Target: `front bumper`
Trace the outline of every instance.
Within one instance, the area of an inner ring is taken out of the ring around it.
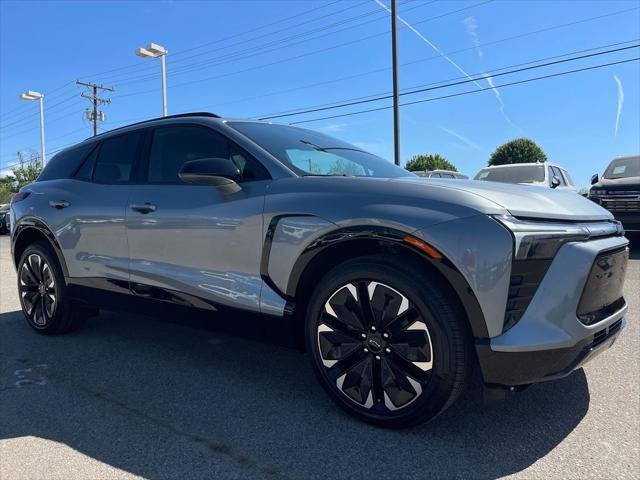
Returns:
[[[488,384],[510,386],[524,385],[558,378],[566,376],[605,349],[611,346],[626,324],[625,316],[627,305],[593,325],[585,325],[579,321],[576,312],[592,266],[599,254],[625,247],[629,242],[623,237],[609,237],[591,241],[567,243],[560,248],[521,319],[511,328],[499,336],[477,341],[476,349],[484,380]]]

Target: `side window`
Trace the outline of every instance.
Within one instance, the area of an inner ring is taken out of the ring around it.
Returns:
[[[439,173],[434,173],[429,176],[432,178],[441,178],[441,174]]]
[[[555,175],[552,169],[553,168],[549,166],[548,169],[548,183],[550,187],[552,184],[552,180],[554,175]]]
[[[70,148],[63,151],[54,156],[47,164],[39,176],[37,181],[43,181],[64,178],[71,178],[93,146],[93,144]]]
[[[233,145],[223,136],[205,127],[192,125],[179,125],[175,126],[157,128],[154,132],[149,158],[147,180],[151,183],[181,183],[178,174],[184,164],[189,161],[204,158],[227,158],[234,162],[241,173],[243,180],[251,180],[269,178],[267,171],[251,157]]]
[[[561,169],[562,174],[563,174],[566,181],[567,185],[572,186],[574,186],[573,180],[572,179],[567,171],[563,169]]]
[[[91,152],[82,165],[75,174],[74,178],[79,179],[77,180],[91,181],[99,150],[100,145],[96,145],[92,152]]]
[[[93,178],[94,182],[103,183],[126,183],[130,181],[132,168],[142,134],[139,132],[133,132],[104,140],[100,149],[94,171]]]
[[[560,181],[560,185],[562,186],[566,186],[566,184],[563,176],[558,167],[551,167],[553,171],[553,175],[557,176]]]

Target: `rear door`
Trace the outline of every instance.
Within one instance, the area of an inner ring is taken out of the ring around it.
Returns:
[[[180,299],[189,303],[204,301],[210,304],[240,307],[258,311],[262,282],[260,275],[260,259],[264,238],[262,217],[265,190],[270,180],[267,170],[249,155],[222,135],[206,126],[190,124],[157,127],[151,132],[146,149],[147,164],[143,184],[137,186],[130,198],[126,214],[132,289],[139,295],[171,300]],[[213,186],[186,184],[179,179],[178,173],[185,162],[201,158],[231,158],[244,176],[234,191]]]
[[[128,280],[128,268],[129,256],[125,226],[125,211],[132,188],[133,175],[143,136],[141,132],[132,132],[108,138],[96,144],[72,179],[68,179],[64,191],[51,200],[62,202],[59,206],[52,205],[56,214],[67,216],[67,220],[56,232],[67,263],[70,277],[117,280],[124,286]]]

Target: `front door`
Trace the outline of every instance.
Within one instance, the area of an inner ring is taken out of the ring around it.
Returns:
[[[198,125],[173,125],[154,129],[150,141],[145,183],[137,185],[130,197],[126,215],[127,232],[130,255],[130,279],[133,291],[141,295],[187,303],[201,300],[214,305],[228,305],[259,311],[262,281],[259,268],[261,251],[264,237],[262,216],[265,190],[270,178],[266,169],[220,134],[207,127]],[[243,174],[236,189],[182,183],[177,174],[185,162],[201,158],[231,158]]]

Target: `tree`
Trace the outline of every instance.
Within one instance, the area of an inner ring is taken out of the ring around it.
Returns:
[[[520,163],[535,163],[547,161],[547,157],[541,148],[532,140],[525,138],[518,138],[507,142],[499,147],[492,153],[488,162],[489,166]]]
[[[422,154],[423,155],[414,155],[405,165],[405,169],[412,171],[416,171],[435,170],[439,169],[444,170],[458,171],[454,165],[439,154],[430,154],[426,155]]]
[[[12,178],[15,185],[15,191],[17,192],[20,188],[26,185],[35,181],[39,175],[42,169],[38,161],[27,164],[22,167],[13,168],[12,170],[13,174]]]
[[[13,193],[11,184],[7,181],[4,181],[6,177],[0,180],[0,204],[10,203],[11,198]]]
[[[30,162],[28,164],[15,167],[11,169],[12,173],[0,179],[0,203],[8,203],[13,193],[18,192],[22,187],[35,181],[42,170],[40,159],[40,156],[36,154],[32,154]]]

